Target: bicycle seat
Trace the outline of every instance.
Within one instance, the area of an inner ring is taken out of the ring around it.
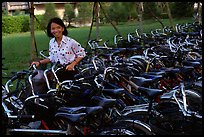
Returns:
[[[61,107],[57,110],[60,112],[66,112],[71,114],[76,113],[78,113],[83,111],[87,108],[84,106],[80,106],[78,107]]]
[[[154,80],[158,80],[164,76],[160,75],[153,75],[146,73],[142,73],[140,76],[145,78]]]
[[[197,61],[183,61],[183,64],[187,66],[191,66],[196,67],[201,65],[201,63]]]
[[[180,69],[178,68],[162,68],[159,70],[165,71],[165,73],[176,73],[180,72]]]
[[[69,123],[75,124],[81,121],[85,118],[87,114],[86,113],[82,113],[70,114],[68,113],[60,112],[58,113],[57,114],[56,112],[55,117],[59,117],[66,118],[67,119]]]
[[[102,92],[106,94],[110,94],[118,96],[124,93],[123,91],[125,90],[123,88],[119,88],[117,89],[103,89]]]
[[[93,115],[99,113],[102,109],[102,107],[100,106],[93,106],[89,107],[85,106],[80,106],[78,107],[60,107],[58,110],[58,112],[62,112],[72,114],[81,113],[85,113],[91,115]]]
[[[153,72],[154,71],[150,72],[145,72],[144,74],[157,75],[163,75],[161,76],[165,75],[165,71],[161,71],[155,72],[157,71]]]
[[[143,87],[139,87],[138,90],[140,92],[144,95],[150,99],[152,99],[163,93],[163,90],[158,89],[154,89]]]
[[[116,99],[108,99],[103,97],[97,96],[93,96],[91,99],[93,102],[98,103],[96,104],[104,108],[108,108],[113,107],[116,103]]]
[[[150,83],[154,80],[146,78],[142,77],[132,77],[131,80],[132,81],[137,85],[140,86],[151,84]]]
[[[91,107],[86,107],[86,113],[90,116],[97,114],[103,110],[102,106],[93,106]]]

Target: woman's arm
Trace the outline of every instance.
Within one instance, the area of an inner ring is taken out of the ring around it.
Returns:
[[[47,59],[39,60],[41,61],[36,61],[32,62],[31,66],[32,65],[35,64],[37,68],[40,64],[46,64],[50,62],[50,59],[48,57]]]
[[[85,57],[77,57],[72,63],[66,66],[66,70],[70,71],[73,70],[74,70],[74,66],[75,66]]]

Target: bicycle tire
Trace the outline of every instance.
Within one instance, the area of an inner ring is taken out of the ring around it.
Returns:
[[[199,115],[202,115],[202,95],[201,95],[197,92],[193,90],[185,90],[186,94],[186,96],[188,107],[191,111],[197,112]]]
[[[138,120],[125,119],[127,120],[119,120],[114,123],[114,124],[109,127],[102,129],[103,130],[99,133],[96,134],[100,135],[154,135],[154,134],[151,130],[150,126],[145,123],[142,122]]]
[[[151,115],[148,113],[148,109],[134,109],[128,112],[127,112],[123,114],[131,119],[139,120],[146,123],[151,126],[152,131],[156,134],[159,135],[178,135],[189,134],[186,129],[184,129],[183,125],[187,124],[183,115],[179,110],[177,103],[175,101],[166,99],[167,100],[162,100],[160,103],[153,107],[156,109],[151,111],[152,114]]]
[[[177,135],[187,135],[200,134],[202,133],[202,130],[200,130],[202,126],[202,124],[201,120],[196,118],[193,116],[189,116],[187,117],[181,112],[179,107],[175,101],[170,99],[165,99],[160,102],[156,109],[159,112],[162,114],[164,119],[162,121],[164,122],[161,124],[170,124],[164,126],[171,126],[170,134]],[[199,99],[198,99],[195,101],[195,99],[193,104],[193,101],[189,99],[191,99],[193,94],[191,93],[193,92],[187,92],[186,90],[186,95],[188,104],[188,108],[192,109],[194,107],[195,110],[195,103],[196,101],[199,101]],[[181,102],[183,101],[179,99],[178,101]]]

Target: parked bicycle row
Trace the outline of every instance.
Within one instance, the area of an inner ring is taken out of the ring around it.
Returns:
[[[76,68],[79,73],[75,75],[75,80],[70,80],[60,81],[56,74],[61,69],[66,67],[56,63],[46,66],[44,70],[38,69],[33,65],[27,70],[20,71],[14,74],[6,83],[2,85],[2,98],[4,130],[4,134],[18,134],[22,133],[33,134],[55,134],[78,135],[163,135],[175,134],[184,135],[202,134],[202,49],[202,27],[195,24],[187,24],[183,25],[176,25],[176,33],[171,28],[166,27],[162,30],[157,30],[153,31],[149,34],[139,34],[137,29],[134,33],[129,33],[126,40],[118,35],[114,36],[114,45],[109,46],[107,41],[100,45],[101,41],[91,40],[88,43],[92,51],[91,55],[83,60]],[[48,57],[44,54],[46,50],[39,52],[44,58]]]

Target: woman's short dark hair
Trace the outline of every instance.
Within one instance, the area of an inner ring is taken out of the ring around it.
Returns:
[[[61,19],[57,17],[55,17],[51,19],[50,20],[47,26],[47,35],[50,37],[54,37],[54,36],[51,32],[51,23],[55,23],[59,25],[64,28],[63,35],[67,36],[68,34],[68,32],[65,25]]]

